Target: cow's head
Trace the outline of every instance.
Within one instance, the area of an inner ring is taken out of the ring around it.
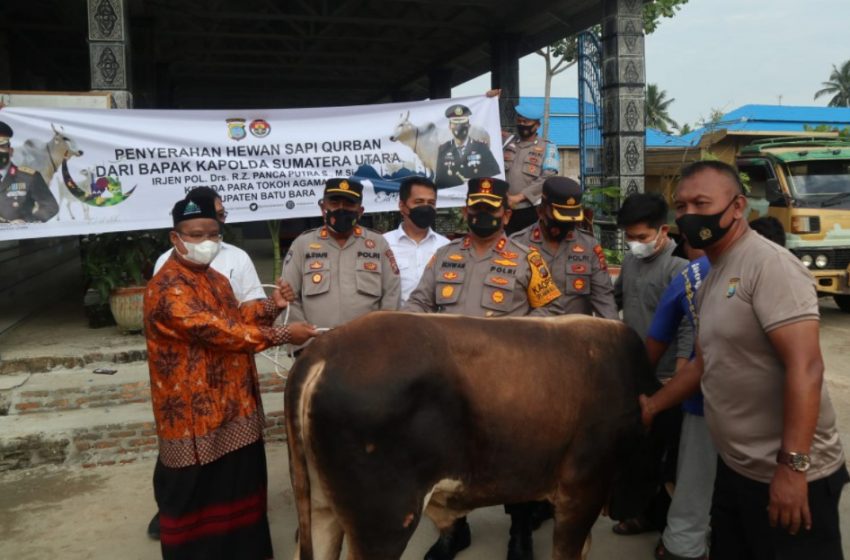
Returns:
[[[50,151],[55,160],[65,160],[83,155],[83,151],[79,149],[74,141],[64,134],[64,130],[61,126],[57,128],[55,124],[51,124],[54,135],[49,144]]]
[[[400,121],[396,126],[393,133],[390,137],[390,140],[394,142],[404,142],[412,138],[415,134],[415,126],[409,120],[410,111],[400,114]]]

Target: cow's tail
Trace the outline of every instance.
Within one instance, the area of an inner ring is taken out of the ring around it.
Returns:
[[[640,410],[637,394],[652,394],[661,387],[650,364],[643,342],[637,334],[630,329],[630,336],[624,337],[629,341],[622,347],[625,355],[613,357],[617,363],[626,364],[627,374],[633,380],[635,391],[626,396],[633,401],[626,403],[628,417],[625,423],[619,447],[618,465],[608,505],[608,511],[611,519],[622,520],[634,517],[644,512],[663,482],[662,460],[666,451],[667,435],[679,416],[673,411],[667,411],[658,415],[649,431],[644,430],[640,418]]]
[[[285,412],[289,457],[290,475],[298,519],[298,540],[299,560],[314,560],[311,523],[311,494],[309,472],[303,434],[303,412],[306,405],[302,400],[310,397],[304,392],[312,371],[324,365],[311,362],[305,355],[304,359],[296,361],[288,377],[285,398]]]

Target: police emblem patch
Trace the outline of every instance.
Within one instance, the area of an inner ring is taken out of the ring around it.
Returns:
[[[371,271],[376,271],[377,269],[377,263],[373,262],[368,262],[364,263],[364,269]]]
[[[582,290],[586,286],[586,282],[582,279],[581,278],[578,278],[574,279],[573,284],[574,289],[578,290]]]
[[[375,248],[376,245],[374,241],[370,239],[366,239],[364,244],[365,244],[366,247],[370,249]]]
[[[346,191],[350,189],[350,186],[348,182],[344,180],[339,184],[339,189]]]
[[[242,118],[232,118],[226,120],[228,137],[233,140],[239,141],[245,138],[247,134],[245,124],[246,120]]]
[[[254,137],[263,138],[269,135],[271,128],[268,122],[262,119],[256,119],[251,122],[249,126],[249,130]]]
[[[315,284],[317,284],[321,282],[323,278],[322,274],[317,273],[312,276],[312,282]]]
[[[444,286],[441,291],[441,295],[443,298],[447,298],[451,296],[454,292],[454,288],[451,286]]]
[[[505,294],[501,290],[497,290],[492,293],[491,298],[493,302],[497,303],[501,303],[503,302],[505,298]]]
[[[492,193],[492,185],[490,181],[488,180],[482,180],[480,184],[480,192],[484,194],[488,194]]]

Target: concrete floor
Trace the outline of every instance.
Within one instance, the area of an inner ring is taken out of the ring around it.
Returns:
[[[146,539],[145,528],[155,509],[151,490],[152,461],[86,470],[76,467],[39,469],[7,473],[0,478],[0,559],[41,560],[47,558],[61,558],[67,560],[152,560],[160,557],[158,543]],[[824,299],[821,335],[821,343],[827,367],[827,377],[843,441],[850,442],[847,432],[850,427],[850,370],[846,366],[850,356],[850,315],[843,314]],[[295,521],[285,450],[282,444],[268,446],[270,493],[270,515],[275,552],[278,559],[291,558],[293,553]],[[458,555],[458,560],[490,560],[504,557],[509,521],[498,506],[477,511],[470,516],[474,546]],[[591,559],[651,560],[657,533],[622,538],[611,533],[611,521],[601,517],[595,526]],[[403,560],[420,560],[436,536],[433,526],[426,519],[418,528],[404,556]],[[535,534],[536,558],[550,558],[552,523],[548,522]],[[845,491],[841,504],[842,532],[845,537],[845,554],[850,556],[850,499]]]

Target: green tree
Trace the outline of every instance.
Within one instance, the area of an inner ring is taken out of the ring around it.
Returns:
[[[818,99],[822,96],[829,95],[833,96],[827,105],[831,107],[850,107],[850,60],[846,60],[842,65],[840,69],[833,65],[833,70],[828,81],[821,83],[825,87],[815,93],[814,99]]]
[[[678,124],[670,116],[668,112],[669,107],[676,99],[667,97],[666,91],[659,89],[657,84],[647,84],[646,93],[646,126],[655,128],[669,134],[671,128],[678,128]]]
[[[546,66],[544,102],[543,136],[548,137],[552,78],[576,64],[578,55],[577,35],[573,35],[555,42],[543,49],[536,51],[537,54],[544,58]],[[672,18],[688,0],[655,0],[643,5],[643,20],[645,33],[649,34],[656,30],[662,18]],[[601,26],[597,25],[589,30],[601,38]]]
[[[678,127],[678,131],[680,136],[682,136],[688,134],[693,131],[693,129],[688,123],[684,123]]]

